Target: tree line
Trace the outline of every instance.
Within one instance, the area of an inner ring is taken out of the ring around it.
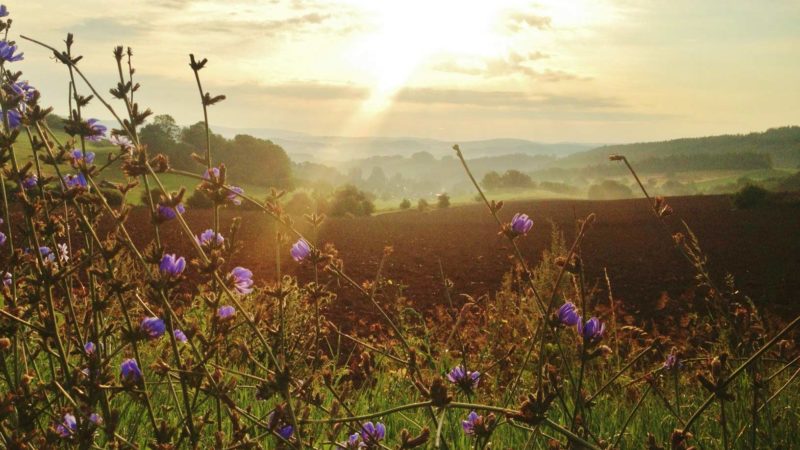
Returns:
[[[283,189],[291,189],[296,185],[292,173],[292,163],[284,149],[271,141],[241,134],[229,139],[211,132],[211,145],[214,155],[214,163],[224,163],[227,167],[231,180],[235,183],[246,183]],[[192,154],[204,155],[207,146],[206,131],[202,121],[186,127],[180,127],[170,115],[159,115],[154,117],[151,123],[143,127],[140,134],[140,142],[147,145],[151,154],[162,153],[169,158],[171,166],[177,169],[196,171],[201,166],[193,159]]]

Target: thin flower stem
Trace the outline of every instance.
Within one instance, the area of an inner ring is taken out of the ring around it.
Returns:
[[[212,166],[211,137],[210,124],[208,116],[208,106],[206,103],[199,73],[200,69],[196,64],[194,55],[190,55],[190,66],[194,74],[200,97],[204,118],[204,122],[206,142],[206,147],[205,158],[207,173],[211,179]],[[219,215],[219,205],[215,202],[213,206],[213,222],[212,227],[214,235],[214,243],[219,237],[219,230],[220,226]],[[217,431],[222,432],[222,422],[221,401],[219,397],[216,398]],[[217,281],[215,278],[214,283],[214,290],[216,290],[216,285]],[[216,359],[219,363],[219,354],[217,354]]]
[[[330,424],[354,422],[361,422],[380,417],[389,415],[403,411],[428,407],[434,404],[430,401],[425,401],[403,405],[377,412],[356,416],[338,418],[320,419],[307,419],[301,420],[301,423],[308,424]]]
[[[796,326],[800,323],[800,316],[797,316],[768,342],[752,355],[736,369],[724,380],[718,386],[719,391],[723,390],[740,374],[756,361],[763,354],[791,331]],[[713,402],[717,394],[711,394],[697,409],[687,421],[684,431],[689,431],[694,423],[699,417]]]
[[[648,202],[652,211],[664,230],[672,241],[672,233],[660,213],[656,208],[656,204],[652,200],[645,187],[639,178],[638,175],[630,163],[625,156],[620,155],[619,157],[624,163],[634,178]],[[714,281],[711,278],[704,268],[697,267],[691,256],[686,253],[685,249],[673,240],[675,246],[692,267],[696,269],[698,273],[703,279],[713,290],[715,297],[719,297],[719,292]]]
[[[645,355],[649,352],[655,347],[656,343],[654,343],[638,354],[613,376],[609,379],[593,394],[588,397],[586,401],[590,402],[603,392],[617,379],[623,374],[639,360]]]
[[[771,396],[758,408],[758,412],[761,412],[765,407],[782,393],[800,374],[800,368],[798,368],[780,388]]]
[[[628,415],[622,427],[618,433],[616,438],[610,448],[612,449],[617,448],[620,442],[624,435],[626,429],[632,420],[638,410],[652,389],[652,385],[648,384],[648,387],[638,400],[632,411]]]

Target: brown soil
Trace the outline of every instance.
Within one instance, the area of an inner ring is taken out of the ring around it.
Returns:
[[[387,261],[384,276],[402,282],[408,286],[405,292],[413,304],[423,310],[444,301],[439,273],[439,260],[458,293],[477,295],[495,292],[511,265],[509,244],[497,234],[498,226],[482,204],[426,212],[409,211],[364,218],[328,218],[320,231],[319,241],[334,243],[344,261],[346,272],[359,282],[374,279],[384,246],[393,246],[394,252]],[[500,213],[506,221],[516,212],[525,212],[533,218],[535,226],[529,235],[519,240],[524,254],[534,265],[550,245],[551,221],[563,231],[569,244],[575,236],[575,219],[595,212],[597,219],[585,238],[582,250],[586,274],[591,282],[604,287],[603,269],[608,270],[615,296],[631,310],[653,312],[663,292],[675,298],[694,285],[694,273],[673,245],[670,236],[653,217],[645,200],[600,201],[510,201]],[[723,196],[669,198],[676,214],[668,219],[671,232],[682,231],[682,218],[692,227],[708,257],[710,270],[721,283],[726,273],[733,274],[739,289],[774,312],[800,311],[800,206],[783,205],[751,210],[733,210],[728,198]],[[222,214],[224,231],[236,215],[243,217],[239,238],[244,246],[231,263],[252,269],[258,285],[274,280],[276,272],[273,220],[259,211],[229,211]],[[370,310],[365,301],[346,289],[339,289],[340,299],[334,309],[351,317]],[[176,222],[163,226],[165,242],[178,243],[169,249],[188,256],[191,251]],[[283,271],[307,280],[311,276],[309,267],[294,263],[289,256],[289,243],[281,251]],[[146,213],[140,209],[133,214],[130,224],[141,244],[147,242],[149,226]],[[211,223],[211,211],[187,211],[187,218],[198,234]]]

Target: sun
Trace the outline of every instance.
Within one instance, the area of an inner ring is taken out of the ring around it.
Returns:
[[[358,66],[367,72],[372,81],[371,95],[362,107],[366,113],[377,113],[389,107],[393,98],[421,64],[436,56],[445,55],[491,56],[502,50],[500,23],[504,12],[511,2],[439,0],[405,0],[400,2],[371,0],[357,3],[373,18],[373,32],[368,34],[355,48],[352,53],[357,60]]]
[[[379,128],[396,102],[397,97],[404,87],[419,84],[428,84],[435,79],[448,83],[471,83],[465,76],[448,80],[443,73],[432,73],[437,61],[466,62],[468,67],[488,61],[506,58],[509,54],[539,51],[551,41],[554,29],[582,30],[602,19],[607,0],[408,0],[343,0],[359,16],[360,32],[355,34],[342,54],[342,65],[352,69],[352,77],[369,88],[369,94],[343,125],[341,135],[366,135]],[[525,17],[545,17],[547,32],[538,25],[523,22]]]

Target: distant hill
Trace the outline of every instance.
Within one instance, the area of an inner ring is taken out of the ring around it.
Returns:
[[[295,162],[329,162],[333,163],[379,156],[390,156],[394,155],[407,157],[420,152],[427,152],[438,158],[452,154],[451,147],[455,142],[424,138],[410,137],[363,137],[317,136],[304,133],[284,130],[251,128],[245,129],[214,127],[214,131],[230,138],[238,134],[245,134],[264,139],[268,139],[284,148]],[[544,155],[561,157],[595,148],[598,144],[576,143],[543,143],[521,139],[491,139],[462,142],[457,142],[469,157],[474,158],[510,154],[518,154],[534,156]]]
[[[746,134],[726,135],[696,138],[685,138],[659,142],[641,143],[602,146],[588,151],[572,154],[558,161],[555,165],[562,167],[582,167],[603,164],[610,154],[622,154],[632,161],[636,161],[673,156],[712,155],[755,153],[769,155],[775,167],[800,167],[800,126],[786,126],[788,127],[772,128],[765,131]]]

